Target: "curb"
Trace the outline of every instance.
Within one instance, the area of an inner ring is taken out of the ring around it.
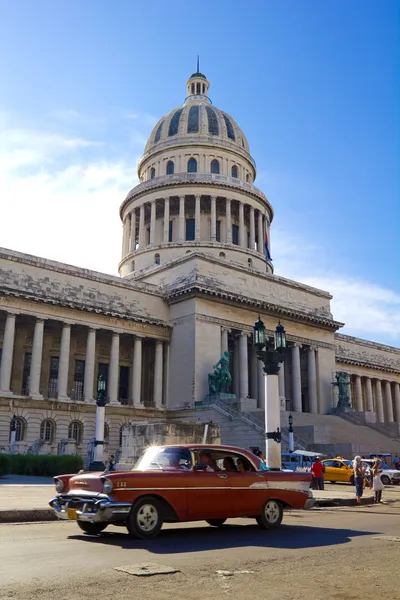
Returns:
[[[54,521],[58,520],[53,509],[15,509],[11,510],[0,510],[0,524],[5,523],[27,523],[31,522]]]

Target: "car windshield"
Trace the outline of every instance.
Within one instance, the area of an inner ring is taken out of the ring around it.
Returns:
[[[166,470],[173,469],[186,470],[191,468],[191,456],[190,452],[187,448],[173,447],[155,447],[147,448],[134,467],[133,470],[138,470],[142,471],[147,470]]]

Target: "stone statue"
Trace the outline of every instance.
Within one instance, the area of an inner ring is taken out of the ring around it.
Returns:
[[[338,387],[338,394],[339,398],[338,401],[337,408],[350,408],[350,401],[349,390],[350,382],[347,373],[343,372],[336,372],[336,384]]]
[[[230,351],[225,351],[223,355],[219,361],[213,366],[214,372],[208,375],[209,395],[221,393],[229,393],[231,385],[232,380],[231,375],[229,369],[230,355]]]

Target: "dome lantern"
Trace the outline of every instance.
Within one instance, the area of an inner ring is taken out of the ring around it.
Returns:
[[[187,96],[184,103],[195,100],[201,100],[212,103],[208,96],[208,92],[210,84],[205,75],[200,72],[199,67],[199,55],[197,58],[197,68],[196,72],[191,75],[187,82]]]

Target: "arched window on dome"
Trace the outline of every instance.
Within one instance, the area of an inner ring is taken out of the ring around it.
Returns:
[[[211,135],[219,135],[219,126],[217,116],[215,110],[208,106],[205,106],[206,110],[208,119],[208,130]]]
[[[234,129],[230,120],[224,113],[223,116],[225,122],[227,133],[227,137],[235,141],[235,134]]]
[[[169,125],[168,136],[173,136],[177,134],[178,132],[179,124],[181,115],[183,111],[182,107],[176,111],[172,117]]]
[[[164,122],[163,120],[158,127],[155,135],[154,142],[154,143],[158,143],[160,140],[161,135]]]
[[[171,175],[174,174],[174,162],[172,161],[168,161],[166,168],[166,173],[167,175]]]
[[[150,174],[150,178],[153,179],[155,178],[155,174],[156,174],[154,166],[152,169],[151,167]]]
[[[197,105],[190,108],[188,116],[187,133],[197,133],[199,130],[199,106]]]
[[[154,255],[154,261],[156,265],[160,265],[160,253],[159,255],[158,253]]]
[[[68,431],[68,436],[70,439],[74,439],[77,445],[80,445],[82,441],[83,437],[83,424],[79,421],[73,421],[69,424]]]
[[[238,178],[238,169],[236,165],[233,165],[231,169],[231,176],[234,178]]]
[[[211,173],[215,174],[219,174],[220,172],[220,164],[218,160],[217,159],[213,159],[211,162]]]
[[[192,157],[188,161],[187,168],[187,172],[190,173],[197,173],[197,163],[196,159]]]

